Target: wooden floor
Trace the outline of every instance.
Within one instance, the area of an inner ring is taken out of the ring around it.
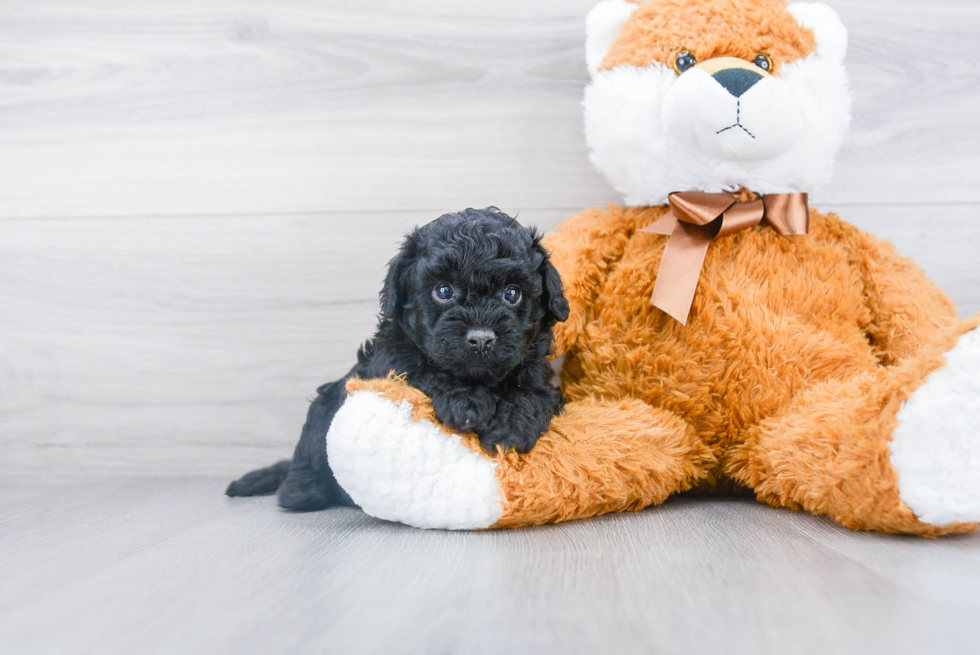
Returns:
[[[0,655],[28,653],[730,653],[978,653],[980,645],[980,535],[933,541],[848,532],[824,520],[739,500],[680,498],[641,513],[495,534],[425,532],[375,521],[354,510],[286,515],[269,499],[229,500],[221,492],[232,477],[290,454],[314,388],[343,373],[374,322],[382,271],[403,231],[447,211],[493,204],[547,230],[572,213],[619,200],[586,158],[580,102],[585,83],[583,16],[599,0],[372,0],[176,0],[126,3],[107,0],[7,0],[0,4]],[[973,0],[828,0],[849,27],[854,119],[831,184],[811,196],[812,204],[893,241],[959,302],[962,316],[980,310],[980,4]]]
[[[297,515],[277,511],[271,498],[229,500],[221,495],[224,479],[166,479],[62,485],[2,486],[0,494],[0,652],[6,653],[523,653],[976,653],[980,635],[980,534],[938,541],[851,532],[813,516],[768,508],[748,499],[679,498],[639,513],[531,529],[485,533],[422,531],[375,520],[352,508]]]

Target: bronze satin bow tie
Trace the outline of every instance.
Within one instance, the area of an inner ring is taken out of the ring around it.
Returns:
[[[686,324],[709,243],[714,239],[744,229],[753,227],[765,220],[781,235],[805,235],[810,227],[806,193],[771,194],[759,196],[747,190],[735,193],[680,192],[669,194],[670,211],[652,224],[638,231],[669,236],[658,271],[652,298],[654,305],[680,322]]]

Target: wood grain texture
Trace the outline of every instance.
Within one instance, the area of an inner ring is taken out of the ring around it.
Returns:
[[[443,0],[306,2],[261,0],[150,3],[74,2],[67,0],[6,1],[0,11],[0,217],[192,215],[229,213],[413,209],[497,205],[537,208],[600,206],[617,197],[587,162],[579,103],[587,78],[583,62],[583,17],[596,0],[497,1],[480,5]],[[980,140],[976,117],[980,94],[980,11],[968,0],[853,0],[833,2],[852,33],[848,64],[853,77],[855,119],[834,180],[816,199],[826,203],[903,202],[977,202]]]
[[[851,532],[822,519],[741,500],[678,498],[652,510],[554,526],[487,533],[422,531],[371,519],[357,510],[341,509],[309,514],[285,514],[269,499],[226,499],[220,495],[222,480],[170,480],[0,489],[0,640],[6,652],[119,653],[677,653],[973,653],[980,634],[980,535],[934,541]]]

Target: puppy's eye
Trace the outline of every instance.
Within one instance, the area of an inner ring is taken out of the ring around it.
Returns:
[[[756,66],[767,72],[771,72],[773,67],[772,59],[767,55],[763,53],[759,53],[752,62]]]
[[[522,295],[520,288],[513,286],[509,286],[502,292],[502,300],[504,304],[515,308],[521,301]]]
[[[687,50],[683,50],[677,55],[674,62],[674,68],[677,73],[681,74],[698,64],[696,55]]]
[[[440,284],[435,286],[432,292],[433,297],[437,302],[446,303],[452,300],[454,296],[454,291],[451,286],[444,284]]]

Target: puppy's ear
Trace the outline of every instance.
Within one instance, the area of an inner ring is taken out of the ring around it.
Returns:
[[[419,231],[417,227],[407,235],[397,255],[389,262],[385,281],[380,294],[381,311],[383,318],[391,320],[395,317],[398,311],[404,304],[407,294],[406,284],[408,276],[418,258],[419,252]]]
[[[561,278],[556,268],[551,262],[549,252],[540,244],[540,237],[535,237],[535,249],[542,257],[538,270],[542,277],[543,283],[543,289],[542,304],[550,315],[558,322],[563,322],[568,318],[570,309],[565,295]]]

